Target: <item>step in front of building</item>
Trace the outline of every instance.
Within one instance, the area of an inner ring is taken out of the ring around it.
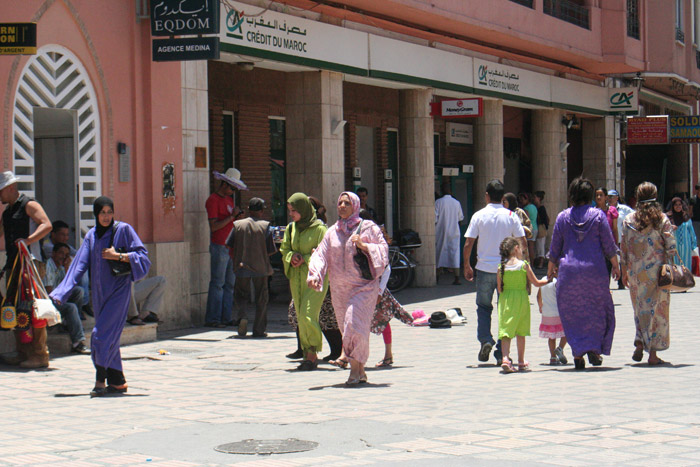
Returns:
[[[157,341],[157,323],[148,323],[141,326],[126,324],[122,333],[121,340],[121,346],[149,342]],[[71,343],[69,335],[65,331],[54,328],[49,329],[48,340],[49,351],[52,356],[69,354],[71,349]],[[9,354],[15,351],[14,337],[12,332],[2,332],[0,335],[0,354]],[[85,329],[86,343],[89,347],[92,328],[92,324],[87,324],[88,322],[92,323],[92,320],[83,321]]]

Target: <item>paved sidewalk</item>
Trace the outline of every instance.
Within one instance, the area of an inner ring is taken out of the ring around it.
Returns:
[[[155,342],[122,348],[130,390],[125,397],[88,398],[95,374],[88,356],[71,356],[53,359],[50,370],[25,372],[0,365],[0,403],[1,407],[0,466],[170,466],[441,465],[700,465],[700,374],[695,366],[700,332],[697,318],[699,291],[671,296],[672,347],[659,355],[673,364],[653,368],[631,361],[633,332],[632,311],[628,292],[612,290],[618,322],[612,355],[598,368],[575,373],[572,366],[550,367],[546,340],[536,337],[540,319],[535,305],[532,311],[532,337],[528,338],[526,355],[534,371],[503,376],[492,363],[478,365],[473,284],[406,290],[396,296],[408,309],[431,311],[459,305],[469,320],[466,326],[449,329],[412,328],[393,320],[395,366],[389,370],[368,370],[371,385],[345,389],[348,372],[325,365],[315,372],[298,374],[284,355],[295,349],[295,340],[286,323],[286,308],[282,302],[273,304],[269,339],[233,338],[234,328],[221,330],[193,329]],[[280,439],[293,438],[318,442],[318,448],[307,452],[267,456],[232,455],[213,451],[217,445],[247,439]],[[372,336],[371,364],[384,355],[381,337]],[[169,355],[159,355],[158,349],[168,350]]]

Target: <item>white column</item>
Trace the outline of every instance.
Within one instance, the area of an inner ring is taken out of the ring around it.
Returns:
[[[485,199],[486,185],[490,180],[497,179],[503,182],[504,175],[503,144],[503,104],[501,100],[484,100],[484,111],[483,116],[477,119],[475,127],[475,152],[474,185],[473,191],[474,197],[474,207],[475,211],[485,206]]]

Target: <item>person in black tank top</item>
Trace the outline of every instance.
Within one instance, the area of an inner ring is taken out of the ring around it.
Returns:
[[[6,277],[8,281],[15,258],[18,253],[17,243],[22,239],[31,250],[31,245],[36,243],[50,232],[52,227],[50,220],[39,203],[23,194],[19,193],[17,183],[19,179],[10,171],[5,171],[0,176],[0,201],[7,206],[2,216],[2,228],[0,235],[5,237],[7,260],[3,270],[7,272]],[[6,363],[18,365],[24,368],[37,368],[48,367],[49,361],[49,355],[47,343],[46,320],[35,320],[32,316],[25,316],[21,320],[18,313],[18,325],[14,330],[17,354],[15,358],[5,359]],[[37,226],[32,233],[31,225],[32,221]]]

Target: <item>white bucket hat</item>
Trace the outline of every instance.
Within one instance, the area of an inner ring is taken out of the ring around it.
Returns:
[[[1,190],[19,181],[19,180],[12,171],[6,171],[1,174],[0,175],[0,190]]]
[[[213,170],[213,174],[216,179],[221,180],[240,190],[248,190],[247,185],[241,180],[241,176],[240,171],[234,168],[230,168],[223,174]]]
[[[463,317],[459,315],[457,309],[453,308],[445,311],[446,316],[451,322],[453,326],[457,326],[466,324],[467,320]]]

